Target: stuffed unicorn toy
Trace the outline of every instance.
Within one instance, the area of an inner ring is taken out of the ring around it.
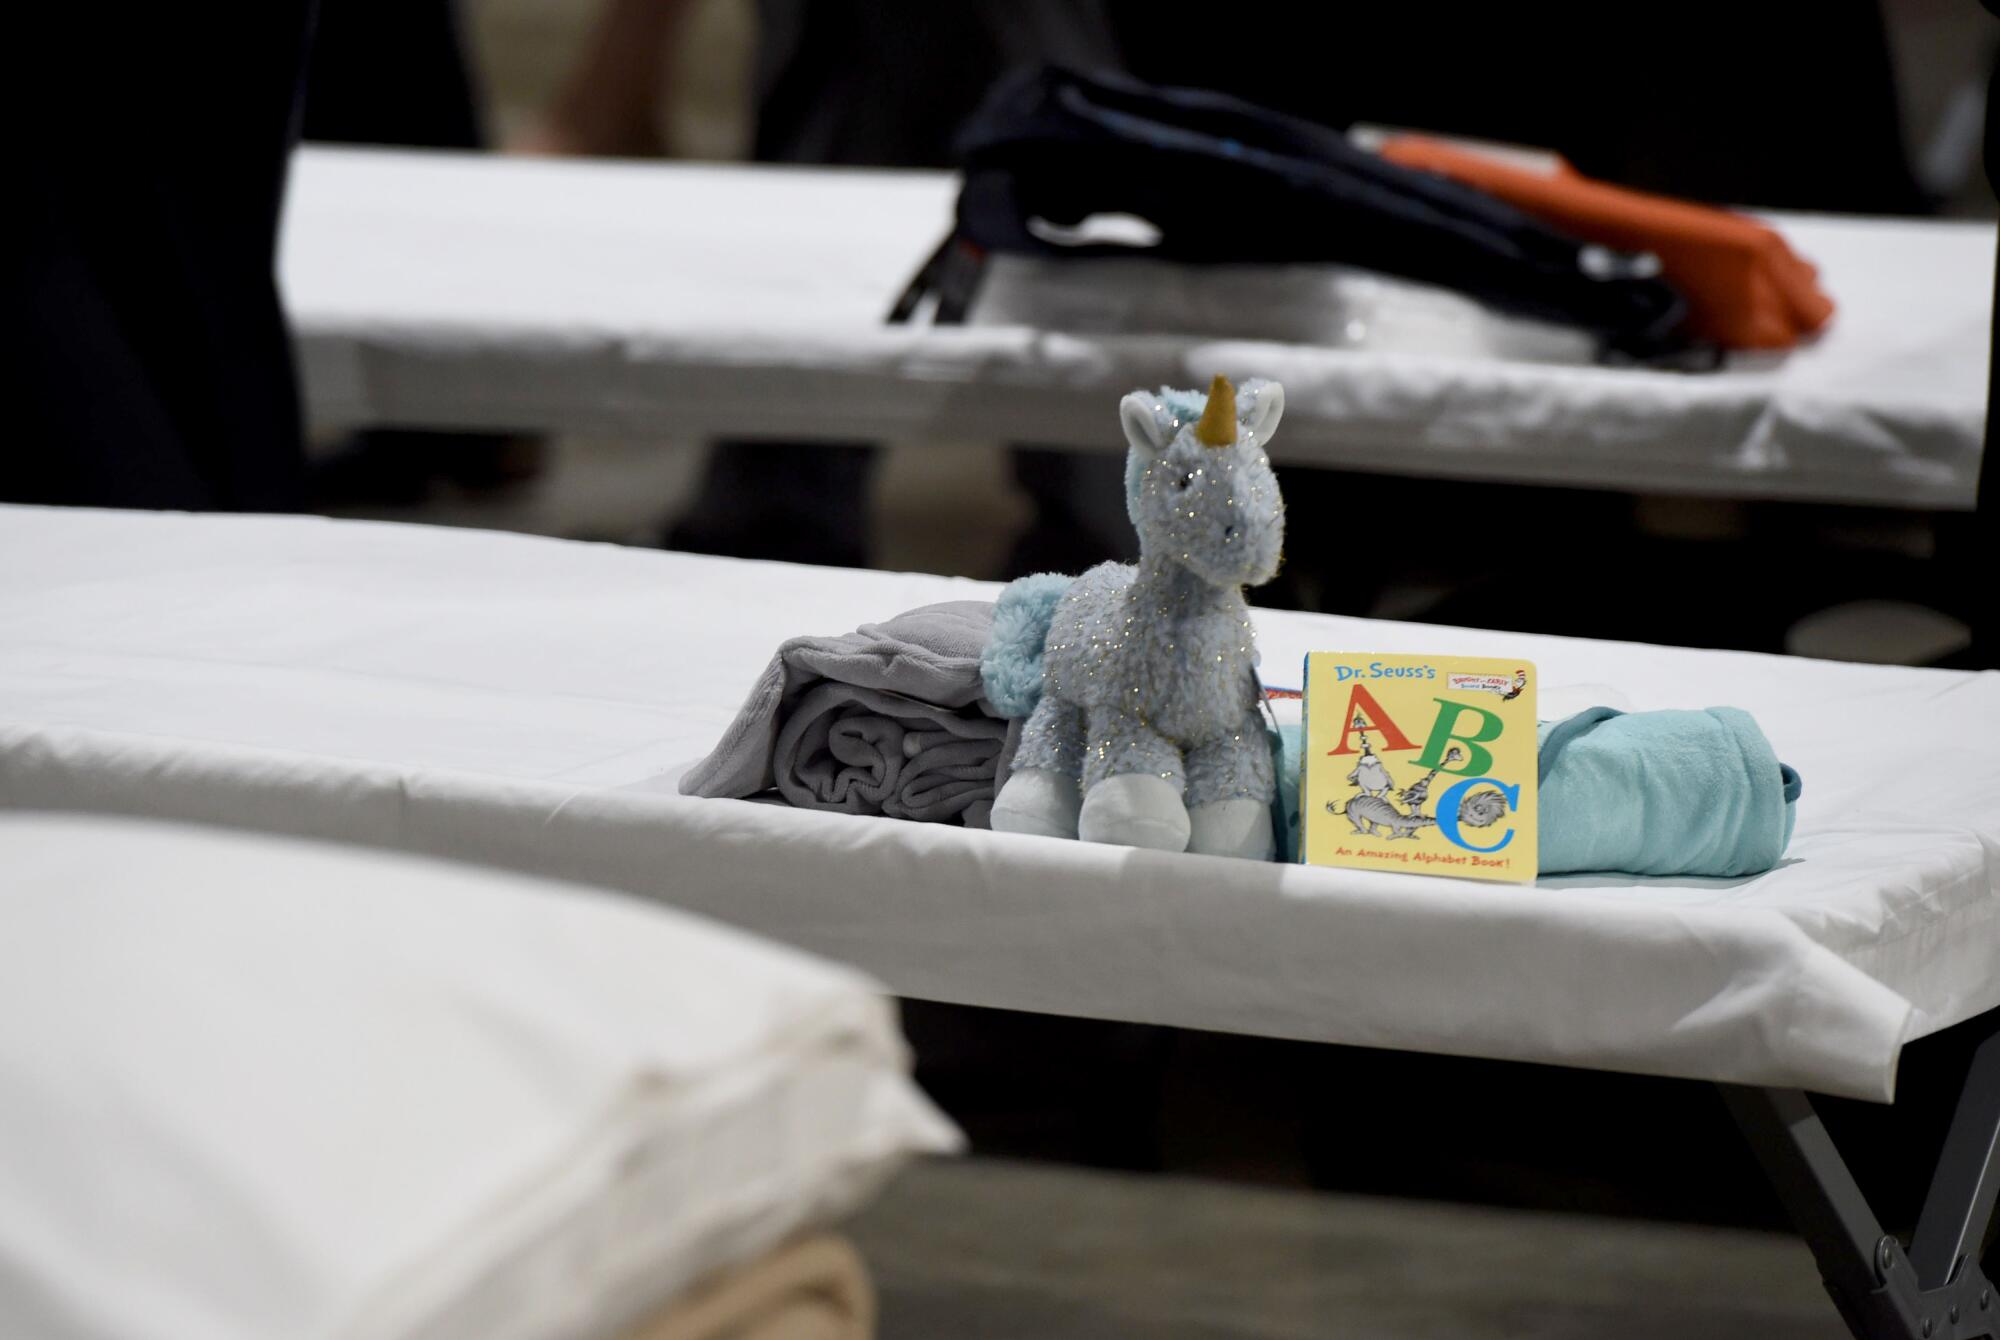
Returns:
[[[1129,449],[1126,467],[1127,510],[1141,540],[1138,565],[1102,564],[1077,578],[1027,578],[1003,592],[982,666],[989,697],[1003,712],[1028,711],[1013,769],[992,808],[993,829],[1149,848],[1270,859],[1275,766],[1262,720],[1252,625],[1242,587],[1267,582],[1278,568],[1284,521],[1282,498],[1264,449],[1285,407],[1281,385],[1253,379],[1238,391],[1218,375],[1206,397],[1190,391],[1133,392],[1119,406]]]

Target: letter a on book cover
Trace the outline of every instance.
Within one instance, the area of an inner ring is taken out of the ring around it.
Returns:
[[[1322,865],[1524,882],[1536,877],[1538,832],[1536,670],[1530,662],[1487,658],[1313,652],[1305,660],[1302,860]]]

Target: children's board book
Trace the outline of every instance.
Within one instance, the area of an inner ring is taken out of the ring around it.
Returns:
[[[1483,658],[1313,652],[1305,666],[1301,860],[1311,864],[1521,882],[1533,880],[1538,866],[1536,668],[1529,662]]]

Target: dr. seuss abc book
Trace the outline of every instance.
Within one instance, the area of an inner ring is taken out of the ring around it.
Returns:
[[[1527,662],[1501,659],[1314,652],[1305,660],[1302,860],[1312,864],[1526,882],[1537,870],[1537,737],[1535,667]]]

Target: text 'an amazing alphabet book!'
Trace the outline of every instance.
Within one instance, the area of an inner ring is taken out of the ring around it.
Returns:
[[[1534,666],[1529,662],[1483,658],[1314,652],[1305,660],[1302,859],[1311,864],[1525,882],[1537,874],[1537,731]]]

